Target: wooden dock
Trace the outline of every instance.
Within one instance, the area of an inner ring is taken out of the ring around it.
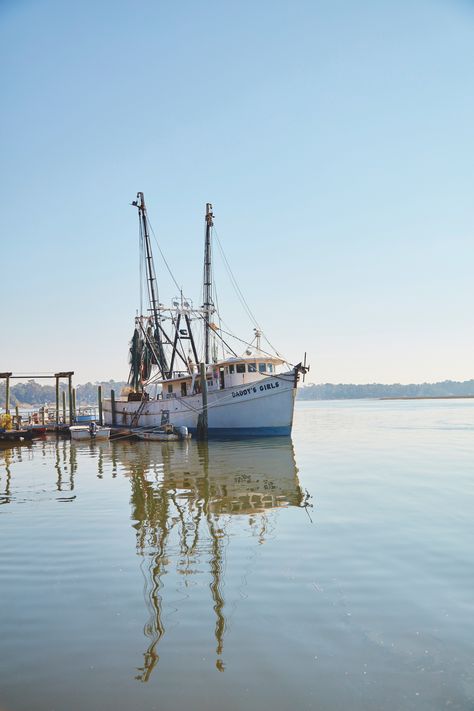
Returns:
[[[14,429],[10,430],[0,430],[0,442],[21,442],[26,440],[30,441],[36,437],[40,436],[31,429]]]

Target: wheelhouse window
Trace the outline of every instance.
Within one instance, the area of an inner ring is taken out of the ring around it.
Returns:
[[[235,368],[234,364],[230,364],[229,367],[229,374],[234,374],[235,370]]]
[[[271,373],[274,372],[274,367],[272,363],[268,363],[267,365],[268,371],[269,372]]]
[[[168,389],[168,393],[172,393],[173,391],[173,386],[172,384],[168,384],[167,389]]]
[[[267,372],[267,364],[265,363],[259,363],[258,365],[258,369],[259,373],[263,373]]]
[[[227,366],[225,366],[225,373],[228,374],[229,374],[229,367]]]
[[[181,396],[184,397],[187,395],[187,386],[186,382],[182,382],[184,383],[181,383]]]
[[[249,373],[253,373],[257,372],[256,363],[249,363],[248,366],[248,371]]]
[[[236,372],[239,373],[245,373],[245,364],[243,363],[236,365]]]

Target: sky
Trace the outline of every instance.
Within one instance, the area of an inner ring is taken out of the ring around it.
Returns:
[[[309,382],[417,382],[474,378],[474,331],[472,327],[474,237],[474,3],[467,0],[260,0],[183,2],[100,0],[66,3],[55,0],[0,0],[0,149],[0,264],[2,304],[0,311],[0,371],[35,373],[74,369],[76,382],[127,378],[128,346],[139,301],[137,211],[129,205],[139,190],[144,192],[153,229],[180,286],[197,307],[200,303],[205,202],[213,202],[216,230],[240,287],[270,342],[293,364],[301,360],[306,350],[311,367]],[[220,309],[226,323],[244,340],[251,339],[253,326],[242,309],[215,248],[215,273]],[[161,301],[169,301],[177,292],[156,254]]]

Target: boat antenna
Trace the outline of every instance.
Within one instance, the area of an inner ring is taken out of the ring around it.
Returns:
[[[146,258],[145,256],[149,300],[153,315],[155,330],[154,336],[157,344],[158,365],[164,378],[168,371],[168,366],[163,344],[161,332],[162,330],[157,291],[156,277],[151,246],[147,214],[144,196],[144,192],[137,192],[137,200],[132,202],[132,205],[138,208],[140,228],[142,232],[145,246]]]
[[[261,350],[261,340],[262,332],[259,328],[254,328],[255,337],[256,341],[256,349],[259,353]]]
[[[207,203],[205,221],[206,221],[205,240],[204,269],[204,287],[203,291],[204,301],[203,305],[204,313],[204,359],[206,364],[210,364],[210,323],[211,315],[214,310],[214,305],[212,299],[212,278],[211,233],[211,229],[213,225],[213,219],[212,204]]]

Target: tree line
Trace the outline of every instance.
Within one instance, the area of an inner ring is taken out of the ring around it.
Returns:
[[[309,400],[357,399],[366,398],[403,397],[450,397],[474,396],[474,380],[462,381],[455,381],[447,380],[443,382],[415,384],[382,384],[378,383],[364,384],[335,384],[329,383],[304,385],[298,389],[298,399]]]
[[[462,381],[455,381],[447,380],[443,382],[415,384],[383,384],[377,383],[357,385],[353,384],[336,384],[328,383],[303,385],[298,388],[298,399],[309,400],[359,399],[364,398],[401,397],[439,397],[474,396],[474,380]],[[18,383],[10,386],[10,406],[55,404],[55,385],[42,385],[33,380],[29,380],[25,383]],[[78,406],[97,405],[97,387],[101,384],[103,397],[109,397],[112,388],[118,397],[123,387],[128,384],[124,381],[110,381],[90,382],[76,386],[76,402]],[[0,384],[0,407],[5,408],[5,383],[3,380]],[[61,391],[67,391],[67,384],[63,382],[59,384]]]

